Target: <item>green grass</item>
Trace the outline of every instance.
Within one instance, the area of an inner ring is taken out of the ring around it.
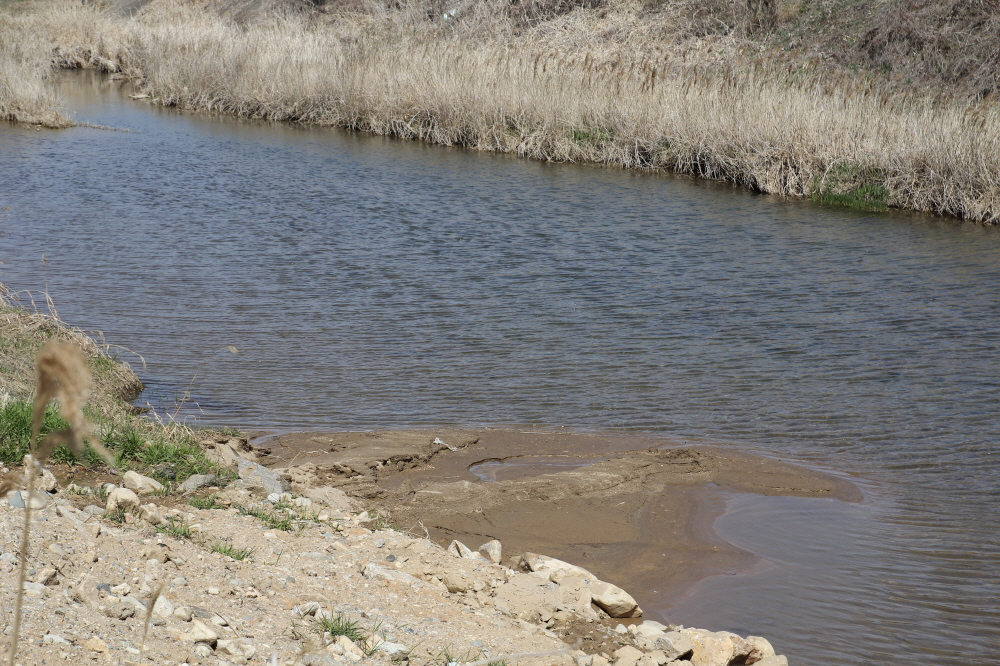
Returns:
[[[830,205],[842,206],[858,210],[879,212],[887,210],[890,193],[885,183],[885,175],[877,169],[871,169],[849,164],[841,164],[833,167],[815,184],[809,198],[814,202]]]
[[[221,507],[221,505],[217,503],[218,493],[214,493],[206,497],[193,497],[189,499],[188,504],[194,508],[210,510],[211,509],[216,509]]]
[[[0,409],[0,462],[9,465],[19,465],[35,442],[31,442],[32,426],[32,403],[26,400],[12,400]],[[41,429],[40,438],[51,432],[69,428],[68,424],[50,404],[45,411]],[[72,455],[67,447],[60,445],[52,455],[53,459],[64,458]]]
[[[191,525],[183,521],[173,519],[169,519],[166,523],[156,526],[156,531],[181,539],[190,539],[192,535]]]
[[[254,548],[236,548],[232,545],[221,542],[218,542],[212,546],[211,552],[222,554],[236,560],[242,561],[251,558],[255,550]]]
[[[234,505],[242,515],[253,516],[270,528],[285,531],[291,531],[293,527],[291,516],[280,516],[272,513],[261,507],[246,507],[239,505]]]
[[[366,641],[365,633],[358,621],[351,619],[348,615],[338,612],[335,616],[325,615],[316,619],[315,624],[315,629],[320,635],[325,637],[327,634],[333,639],[339,636],[345,636],[360,646],[364,645]]]
[[[834,193],[827,191],[816,193],[810,196],[811,200],[823,204],[843,206],[858,210],[880,212],[886,210],[888,206],[889,190],[882,184],[869,184],[848,191],[844,193]]]
[[[128,513],[126,509],[120,507],[112,511],[108,511],[101,515],[102,519],[119,524],[125,523],[127,513]]]

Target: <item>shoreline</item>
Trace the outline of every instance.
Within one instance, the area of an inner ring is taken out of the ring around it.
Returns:
[[[706,577],[752,568],[760,558],[727,542],[714,532],[713,522],[724,513],[723,495],[734,492],[770,496],[825,497],[849,502],[862,501],[861,489],[846,479],[768,457],[704,445],[680,445],[665,438],[652,436],[523,431],[514,428],[426,429],[355,432],[286,432],[252,440],[259,461],[290,479],[294,490],[321,484],[345,490],[349,496],[366,501],[372,509],[388,510],[388,519],[405,526],[420,524],[439,544],[457,540],[469,543],[499,539],[516,558],[524,552],[538,552],[582,566],[601,578],[632,592],[643,607],[669,607]],[[491,464],[494,481],[475,474],[474,467]],[[679,469],[671,473],[649,473],[650,464]],[[502,470],[524,458],[530,463]],[[548,526],[551,519],[561,526],[557,529]]]

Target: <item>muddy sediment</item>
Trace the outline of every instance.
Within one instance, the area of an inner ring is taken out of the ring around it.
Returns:
[[[495,538],[504,543],[505,563],[513,563],[522,552],[540,552],[582,566],[601,578],[630,591],[643,607],[664,607],[707,576],[747,569],[757,561],[756,556],[717,537],[711,525],[723,511],[727,492],[860,500],[858,487],[841,478],[774,459],[705,446],[677,446],[659,438],[530,432],[505,429],[457,430],[282,434],[255,440],[260,461],[282,472],[298,488],[332,486],[389,510],[389,521],[406,530],[426,533],[442,545],[455,538],[473,547]]]

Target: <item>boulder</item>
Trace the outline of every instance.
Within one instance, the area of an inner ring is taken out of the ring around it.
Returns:
[[[106,507],[106,512],[113,512],[121,509],[129,511],[139,506],[139,500],[137,494],[130,489],[122,488],[117,488],[111,491],[107,498]]]
[[[531,572],[547,572],[551,581],[558,583],[563,576],[577,576],[586,579],[592,583],[600,581],[594,574],[583,568],[555,558],[528,552],[522,556],[522,562]]]
[[[219,637],[215,631],[206,625],[201,620],[195,619],[191,622],[192,627],[190,631],[180,635],[182,639],[189,642],[200,643],[205,643],[214,647]]]
[[[494,539],[480,546],[478,550],[488,559],[495,564],[499,564],[501,562],[502,550],[502,545],[500,541]]]
[[[625,618],[640,617],[643,611],[629,594],[620,588],[611,584],[601,581],[591,583],[590,590],[593,602],[603,609],[610,616],[616,618]]]
[[[262,488],[265,495],[280,494],[290,489],[290,484],[275,472],[256,463],[240,458],[237,462],[239,476],[249,488]]]
[[[442,583],[444,584],[450,593],[454,593],[465,592],[472,587],[472,583],[462,574],[454,572],[445,572],[441,578]]]
[[[678,632],[689,637],[693,645],[693,653],[691,660],[694,666],[728,666],[733,659],[744,658],[752,651],[753,647],[739,636],[728,632],[711,632],[698,629],[685,629]]]
[[[661,651],[666,655],[667,661],[671,661],[683,658],[691,655],[694,649],[694,644],[689,636],[678,631],[673,631],[656,638],[653,644],[655,650]]]
[[[159,482],[149,477],[140,474],[134,471],[127,471],[123,477],[123,483],[124,487],[135,492],[140,495],[163,491],[163,486]]]

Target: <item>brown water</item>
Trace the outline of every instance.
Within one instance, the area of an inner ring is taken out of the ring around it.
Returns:
[[[726,537],[765,558],[757,571],[707,580],[677,607],[656,611],[676,622],[768,635],[797,664],[990,664],[1000,662],[1000,464],[996,419],[1000,369],[1000,233],[953,221],[903,214],[864,214],[757,195],[723,185],[574,165],[554,165],[332,131],[182,114],[127,100],[116,83],[74,73],[57,86],[76,118],[135,131],[0,129],[0,208],[11,206],[0,237],[0,280],[17,290],[49,290],[66,321],[105,332],[108,340],[142,354],[147,365],[135,364],[150,389],[143,398],[170,412],[190,384],[192,398],[178,414],[202,422],[260,428],[347,429],[428,425],[532,424],[653,433],[774,454],[864,478],[865,504],[735,496],[718,527]]]

